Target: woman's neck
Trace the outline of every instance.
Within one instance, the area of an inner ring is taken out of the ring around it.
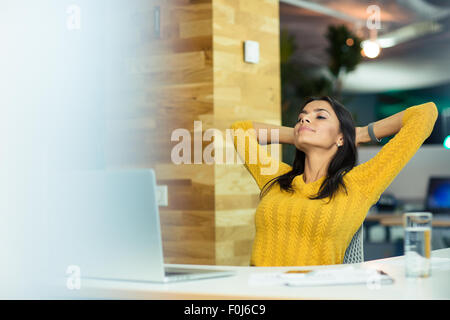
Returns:
[[[324,176],[326,176],[329,164],[331,161],[331,159],[328,159],[322,155],[316,155],[316,156],[308,154],[305,159],[303,178],[305,183],[309,183],[314,182],[318,180]]]

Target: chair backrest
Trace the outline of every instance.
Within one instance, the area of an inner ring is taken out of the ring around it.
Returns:
[[[359,263],[364,262],[363,238],[363,225],[361,225],[354,235],[347,249],[346,250],[343,262],[344,264]]]

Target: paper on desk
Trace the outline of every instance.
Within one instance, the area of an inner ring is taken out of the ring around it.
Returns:
[[[291,278],[284,283],[289,286],[311,286],[334,285],[364,284],[368,286],[376,286],[384,284],[390,284],[395,281],[388,275],[375,269],[368,269],[356,268],[352,266],[347,266],[349,267],[334,269],[329,269],[317,270],[311,273],[307,274],[300,278]]]
[[[249,285],[264,286],[282,285],[295,286],[307,286],[330,285],[359,284],[375,285],[392,283],[393,279],[385,274],[380,274],[376,269],[360,269],[352,266],[348,266],[343,268],[321,269],[306,274],[288,273],[276,272],[278,273],[261,273],[251,274],[248,282]]]

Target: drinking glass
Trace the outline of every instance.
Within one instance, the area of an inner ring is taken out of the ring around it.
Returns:
[[[431,242],[432,220],[432,213],[428,212],[409,212],[403,214],[404,234],[405,271],[406,277],[411,277],[415,278],[422,277],[427,277],[431,275]]]

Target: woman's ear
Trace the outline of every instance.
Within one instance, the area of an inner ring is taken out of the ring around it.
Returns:
[[[341,134],[338,139],[337,143],[335,143],[339,146],[342,146],[344,143],[343,135]]]

